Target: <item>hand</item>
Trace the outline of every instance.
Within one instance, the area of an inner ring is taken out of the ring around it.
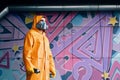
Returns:
[[[31,69],[27,70],[28,74],[34,73],[34,72],[33,68],[29,68]]]
[[[52,73],[50,74],[50,78],[55,78],[56,74]]]

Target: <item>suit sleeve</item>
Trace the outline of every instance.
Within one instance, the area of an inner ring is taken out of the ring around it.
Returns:
[[[23,60],[27,71],[32,71],[33,73],[33,69],[34,67],[31,62],[31,56],[33,43],[33,38],[31,34],[29,33],[27,33],[24,40],[24,45],[23,56]]]
[[[56,73],[54,61],[52,53],[50,49],[50,45],[49,48],[49,59],[50,71],[53,77],[57,76],[56,75]]]

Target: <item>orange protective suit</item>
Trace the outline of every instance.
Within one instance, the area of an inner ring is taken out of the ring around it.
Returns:
[[[50,80],[50,72],[52,75],[52,77],[55,77],[56,74],[54,62],[50,48],[48,39],[45,34],[45,32],[36,28],[36,24],[41,20],[42,16],[38,15],[37,14],[34,18],[32,27],[28,32],[25,37],[24,44],[23,56],[23,60],[25,65],[26,73],[26,80]],[[40,73],[36,74],[35,72],[34,74],[33,68],[36,68],[40,70]]]

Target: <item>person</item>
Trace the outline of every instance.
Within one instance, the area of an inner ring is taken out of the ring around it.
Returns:
[[[27,33],[24,40],[23,56],[23,61],[25,66],[26,72],[26,80],[50,80],[50,75],[53,79],[56,75],[55,66],[52,54],[50,49],[49,42],[49,41],[46,35],[45,30],[49,29],[48,28],[47,24],[46,23],[46,18],[44,16],[40,15],[35,15],[33,20],[33,24],[32,27]]]

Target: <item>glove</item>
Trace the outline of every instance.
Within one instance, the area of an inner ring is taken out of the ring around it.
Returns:
[[[55,78],[56,74],[55,73],[51,73],[50,76],[50,78]]]
[[[35,74],[36,72],[36,74],[40,73],[40,70],[35,68],[33,68]]]
[[[34,73],[34,72],[33,68],[29,68],[31,69],[27,70],[28,74]]]

